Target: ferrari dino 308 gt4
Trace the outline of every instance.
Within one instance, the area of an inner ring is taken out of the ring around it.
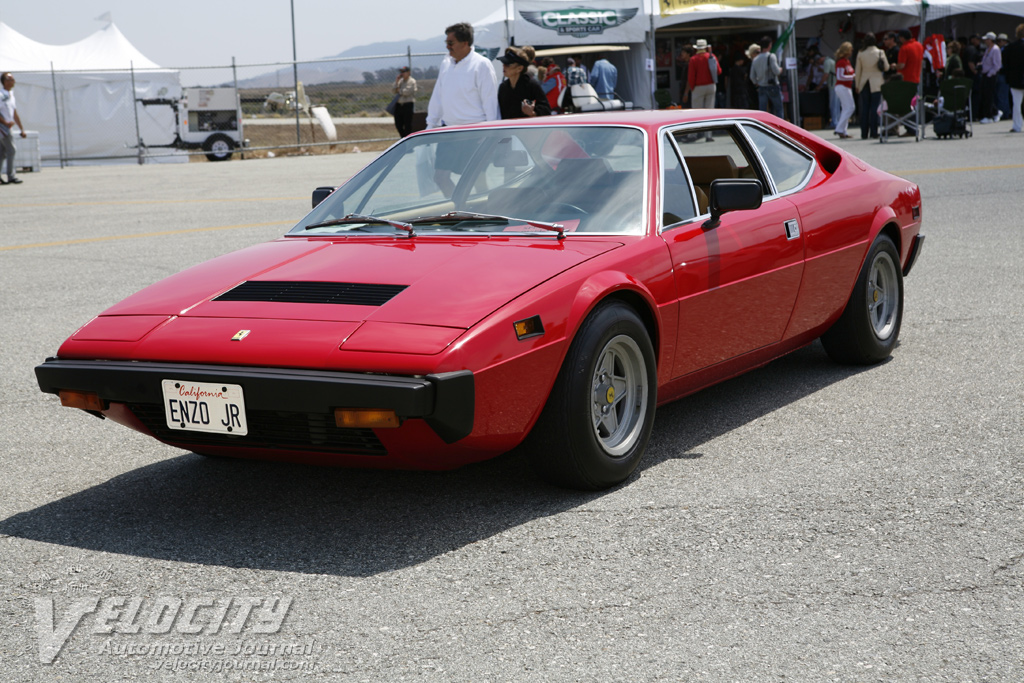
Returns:
[[[103,312],[78,330],[36,370],[40,388],[75,406],[198,454],[291,460],[355,466],[449,469],[519,447],[546,479],[565,486],[596,490],[623,482],[635,470],[649,442],[656,407],[738,374],[821,338],[828,355],[842,363],[867,364],[887,359],[897,342],[903,312],[904,280],[921,250],[921,198],[917,185],[879,170],[815,136],[770,115],[751,111],[689,110],[557,116],[424,131],[399,141],[342,186],[317,188],[313,210],[279,239],[213,259],[155,284]]]

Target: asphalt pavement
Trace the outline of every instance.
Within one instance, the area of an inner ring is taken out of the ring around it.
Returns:
[[[0,190],[0,675],[4,682],[164,680],[471,681],[1024,681],[1024,362],[1024,234],[1019,212],[1024,189],[1024,138],[1004,122],[981,126],[970,140],[841,141],[842,147],[921,186],[926,249],[908,280],[901,342],[889,361],[867,369],[836,366],[816,343],[761,369],[659,409],[647,458],[629,482],[608,492],[585,494],[546,487],[513,455],[448,473],[360,471],[202,458],[69,408],[38,391],[32,369],[92,316],[148,284],[224,252],[275,238],[306,212],[314,186],[340,183],[374,157],[363,154],[166,165],[46,168]]]

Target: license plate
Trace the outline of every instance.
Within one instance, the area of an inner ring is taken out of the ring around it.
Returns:
[[[162,383],[163,399],[167,424],[170,429],[236,435],[247,435],[246,414],[242,386],[227,384],[201,383],[181,380],[165,379]]]

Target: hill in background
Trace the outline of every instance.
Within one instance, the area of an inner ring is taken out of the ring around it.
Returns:
[[[298,63],[298,78],[306,86],[327,83],[347,82],[364,83],[370,82],[365,74],[373,74],[376,80],[378,72],[395,74],[399,67],[408,63],[407,54],[410,50],[413,55],[428,53],[433,55],[412,58],[413,73],[433,70],[434,75],[445,51],[441,38],[424,40],[385,41],[351,48],[331,57],[326,57],[313,63]],[[238,80],[238,86],[244,88],[286,88],[293,83],[293,70],[291,65],[280,69]],[[373,57],[377,59],[358,59]]]

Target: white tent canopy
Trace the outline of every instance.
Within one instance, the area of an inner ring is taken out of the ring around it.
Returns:
[[[114,160],[133,161],[137,160],[136,111],[137,106],[139,135],[149,145],[173,143],[176,129],[173,109],[167,106],[147,107],[136,104],[136,99],[181,98],[179,71],[162,69],[136,49],[113,23],[75,43],[56,46],[35,42],[0,21],[0,63],[5,71],[14,71],[17,80],[16,93],[20,118],[28,130],[39,131],[40,152],[44,165],[54,165],[64,159],[87,160],[92,163]],[[132,68],[135,82],[132,88]]]
[[[133,64],[136,69],[160,69],[158,65],[147,58],[131,44],[113,23],[81,40],[71,44],[54,46],[37,42],[19,33],[0,21],[0,57],[6,71],[49,71],[51,67],[56,70],[116,70],[129,69]]]
[[[711,4],[699,5],[671,15],[655,17],[655,25],[658,29],[679,24],[712,19],[756,19],[788,23],[791,18],[798,21],[833,13],[862,12],[894,13],[916,17],[920,16],[922,5],[921,0],[782,0],[776,5],[734,6],[727,4]],[[953,15],[987,13],[1024,17],[1024,0],[928,0],[928,20]]]

